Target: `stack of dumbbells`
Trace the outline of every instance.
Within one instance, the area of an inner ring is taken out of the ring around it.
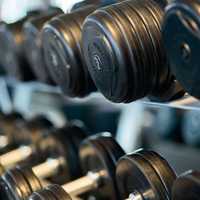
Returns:
[[[62,128],[56,128],[48,119],[43,116],[37,116],[26,121],[20,114],[14,113],[9,114],[1,114],[0,122],[1,126],[1,134],[5,142],[1,147],[0,164],[1,168],[0,189],[0,195],[1,199],[14,200],[48,200],[95,199],[107,199],[120,200],[124,199],[137,200],[160,200],[199,199],[199,192],[200,172],[194,171],[189,171],[177,177],[175,172],[167,161],[155,151],[140,149],[132,153],[126,154],[122,148],[110,133],[100,133],[89,136],[85,127],[69,122]]]
[[[97,90],[107,99],[116,103],[128,103],[146,97],[153,101],[171,101],[184,96],[186,92],[195,97],[200,98],[198,57],[200,24],[199,20],[200,12],[200,3],[196,0],[171,1],[163,0],[85,0],[73,6],[70,12],[65,12],[57,7],[49,6],[48,8],[29,11],[24,18],[14,23],[8,24],[1,21],[0,28],[0,64],[2,73],[23,81],[38,81],[59,87],[65,96],[74,97],[84,97]],[[57,128],[47,119],[43,116],[37,116],[31,119],[25,119],[18,113],[5,114],[0,113],[0,171],[1,175],[0,186],[0,198],[4,200],[66,200],[75,199],[120,200],[124,199],[137,200],[200,200],[200,171],[189,171],[177,177],[175,172],[167,161],[160,155],[154,151],[141,149],[127,155],[110,133],[89,133],[85,127],[70,121],[62,128]]]

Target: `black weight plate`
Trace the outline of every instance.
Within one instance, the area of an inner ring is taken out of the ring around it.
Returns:
[[[79,146],[82,141],[82,140],[86,138],[86,134],[85,130],[78,126],[70,123],[66,125],[66,126],[62,128],[57,130],[52,136],[54,146],[49,152],[49,156],[57,158],[58,157],[63,157],[65,160],[65,165],[64,165],[58,170],[59,176],[57,176],[51,177],[51,181],[54,182],[61,184],[69,181],[79,177],[82,175],[80,167],[80,162],[78,152]]]
[[[89,6],[75,12],[68,14],[61,15],[52,19],[44,26],[43,31],[43,45],[45,60],[47,64],[48,69],[52,78],[61,88],[65,95],[72,96],[72,97],[77,96],[81,97],[87,95],[91,92],[95,90],[94,85],[90,77],[82,55],[82,45],[81,41],[82,35],[82,25],[84,20],[89,14],[95,10],[96,6]]]
[[[79,9],[83,8],[89,5],[98,5],[102,7],[105,6],[116,3],[122,1],[120,0],[83,0],[79,2],[74,4],[71,10],[71,11],[75,11]]]
[[[39,116],[34,117],[28,121],[21,122],[16,125],[16,131],[15,129],[16,135],[15,133],[16,138],[15,140],[20,142],[24,144],[35,144],[46,134],[47,130],[50,130],[53,126],[53,125],[46,117],[42,115],[37,115]]]
[[[175,171],[174,171],[166,160],[157,153],[152,151],[148,151],[142,150],[135,153],[145,158],[148,162],[150,162],[153,167],[155,171],[159,176],[167,192],[166,193],[166,199],[167,199],[171,198],[171,194],[172,194],[171,190],[174,180],[175,182],[176,176]]]
[[[0,58],[0,62],[3,67],[8,75],[23,81],[33,80],[34,76],[26,59],[24,54],[24,35],[22,31],[22,27],[23,23],[31,16],[28,16],[15,23],[9,24],[1,24],[0,27],[0,40],[1,44],[0,53],[1,54]]]
[[[99,9],[87,18],[84,24],[83,29],[83,50],[84,55],[89,71],[94,82],[100,92],[107,98],[112,101],[119,102],[118,98],[122,97],[126,97],[127,93],[126,88],[129,87],[126,69],[127,62],[125,62],[123,58],[122,49],[127,50],[124,46],[125,43],[119,41],[122,40],[119,28],[111,15]],[[114,41],[111,45],[110,41]],[[120,36],[115,37],[116,34]],[[115,27],[114,29],[111,27]]]
[[[193,96],[200,98],[200,91],[199,87],[196,87],[200,84],[200,80],[197,75],[199,72],[199,56],[200,40],[199,31],[200,27],[199,14],[199,8],[200,4],[199,1],[191,0],[185,0],[183,1],[176,1],[168,6],[164,22],[163,29],[163,35],[166,48],[171,65],[172,70],[177,79],[188,93]]]
[[[42,184],[40,180],[37,176],[37,174],[36,176],[30,167],[30,169],[28,168],[23,168],[19,166],[16,168],[22,173],[28,184],[31,190],[31,193],[38,190],[42,189]],[[20,183],[18,183],[18,186],[20,186]]]
[[[80,147],[80,156],[82,168],[84,173],[86,173],[89,171],[95,172],[98,171],[105,170],[107,178],[103,179],[101,184],[100,184],[99,188],[94,191],[91,191],[91,195],[93,195],[97,198],[106,199],[118,199],[117,192],[115,177],[114,173],[115,175],[116,162],[124,153],[120,146],[113,143],[117,142],[112,138],[108,136],[103,136],[97,135],[99,136],[94,136],[89,138],[84,141]]]
[[[0,185],[1,183],[1,196],[6,200],[26,200],[27,197],[31,195],[32,192],[30,186],[26,180],[24,176],[21,172],[21,171],[16,168],[9,170],[1,177]]]
[[[130,194],[136,192],[140,194],[145,200],[166,200],[166,190],[164,185],[163,187],[163,183],[159,176],[150,162],[145,159],[141,156],[133,153],[134,154],[127,155],[121,158],[118,163],[116,173],[116,177],[118,182],[118,186],[121,197],[121,199],[127,198]],[[170,199],[169,195],[167,199]]]
[[[62,187],[58,185],[51,185],[49,186],[45,189],[51,191],[51,193],[53,193],[57,200],[72,200],[72,199]]]
[[[174,183],[172,190],[172,199],[175,200],[199,200],[200,198],[200,172],[196,171],[190,171],[182,175],[178,178],[177,179]]]
[[[39,81],[47,83],[52,83],[45,65],[43,51],[42,53],[41,35],[41,31],[43,27],[44,24],[53,17],[62,13],[59,9],[55,10],[50,9],[47,13],[40,15],[36,17],[33,17],[26,21],[23,26],[23,30],[25,37],[25,45],[24,43],[25,48],[25,52],[28,60],[32,68],[32,69]]]
[[[0,117],[0,127],[1,131],[0,135],[6,137],[6,140],[7,144],[3,147],[0,150],[1,154],[8,152],[8,151],[13,149],[17,147],[19,144],[14,138],[16,137],[13,135],[15,131],[16,125],[18,123],[21,121],[24,121],[23,116],[21,114],[14,112],[12,113],[6,114]]]
[[[28,199],[29,200],[60,200],[55,197],[57,196],[54,196],[52,192],[46,189],[44,189],[33,193]]]
[[[108,99],[114,102],[130,102],[146,96],[155,96],[156,100],[165,101],[182,94],[178,89],[172,78],[173,77],[169,72],[169,68],[162,39],[161,27],[164,11],[158,4],[153,1],[144,1],[141,2],[127,1],[100,9],[97,10],[86,19],[83,28],[83,52],[89,71],[94,82],[102,94]]]

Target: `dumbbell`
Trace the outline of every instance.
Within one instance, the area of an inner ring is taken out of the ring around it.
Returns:
[[[43,155],[44,152],[40,149],[38,145],[40,144],[42,139],[45,135],[48,129],[49,130],[53,126],[51,122],[44,117],[42,116],[38,116],[33,118],[27,122],[22,122],[17,124],[15,131],[12,134],[12,141],[17,144],[18,144],[18,147],[1,155],[0,156],[0,175],[5,171],[3,170],[8,169],[20,163],[26,163],[30,162],[33,164],[37,163],[44,158],[45,154]],[[38,154],[39,156],[36,155]]]
[[[111,196],[111,193],[109,199],[119,199],[142,200],[146,199],[157,200],[161,200],[171,199],[171,189],[173,182],[176,178],[176,176],[174,172],[165,159],[153,151],[148,151],[140,150],[134,153],[122,157],[118,162],[116,170],[116,178],[118,185],[117,193],[117,197]],[[73,182],[60,187],[56,185],[49,186],[44,190],[32,193],[34,194],[28,200],[39,200],[46,199],[44,200],[52,199],[52,200],[61,198],[66,200],[69,199],[73,199],[73,195],[77,196],[79,189],[79,182]]]
[[[32,11],[27,13],[27,14],[28,15],[21,19],[16,22],[10,24],[2,23],[0,26],[0,41],[1,45],[0,52],[0,62],[3,67],[8,75],[17,79],[24,81],[34,80],[35,78],[25,56],[24,47],[24,34],[22,30],[23,25],[26,20],[33,16],[37,16],[40,12],[41,11]]]
[[[110,135],[106,134],[107,135],[103,134],[99,135],[91,136],[85,140],[83,142],[80,146],[79,154],[80,156],[80,160],[83,172],[87,176],[84,176],[78,179],[73,181],[66,184],[61,187],[52,185],[47,188],[43,188],[45,193],[40,196],[40,192],[36,192],[30,199],[36,199],[34,198],[45,199],[64,199],[69,196],[63,191],[65,190],[71,194],[69,195],[75,196],[84,195],[82,196],[89,195],[94,195],[98,199],[118,199],[117,187],[115,179],[115,169],[117,160],[124,154],[124,152],[114,139]]]
[[[172,192],[172,199],[175,200],[199,200],[200,198],[200,172],[198,171],[188,171],[177,178],[173,185]]]
[[[157,153],[153,151],[139,150],[133,153],[123,156],[118,162],[116,172],[116,177],[121,200],[125,199],[128,200],[170,200],[172,193],[172,185],[176,178],[176,174],[169,164],[162,156]]]
[[[178,98],[185,93],[170,71],[169,64],[166,55],[162,38],[161,29],[164,13],[164,9],[161,5],[163,1],[159,4],[155,1],[151,0],[144,0],[140,1],[130,0],[98,9],[94,13],[87,17],[84,23],[82,36],[83,50],[85,60],[91,76],[98,90],[108,99],[114,102],[120,103],[123,102],[127,103],[147,96],[151,99],[158,101],[167,101]]]
[[[44,62],[44,58],[41,46],[41,31],[43,26],[46,22],[52,18],[57,15],[62,14],[62,11],[58,9],[52,8],[38,16],[32,17],[25,22],[23,26],[24,38],[24,45],[26,56],[35,75],[38,80],[45,83],[52,83],[52,81],[50,78],[48,73]]]
[[[78,154],[78,148],[80,143],[86,136],[85,132],[79,127],[75,125],[71,124],[66,126],[63,128],[59,129],[49,137],[48,136],[48,141],[45,141],[45,146],[49,145],[50,150],[47,159],[43,162],[31,168],[24,167],[18,166],[7,171],[1,176],[0,185],[0,191],[1,197],[6,199],[25,200],[31,193],[40,189],[46,185],[46,182],[42,182],[45,178],[49,181],[61,184],[67,181],[70,181],[81,176],[80,164]],[[24,191],[21,193],[17,191]]]
[[[200,5],[199,1],[193,0],[186,0],[182,1],[176,0],[169,4],[167,8],[166,7],[166,12],[163,25],[163,36],[169,60],[170,60],[172,72],[173,72],[177,79],[189,94],[195,97],[200,98],[200,90],[198,86],[200,84],[200,80],[198,76],[200,63],[198,58],[198,54],[200,46],[199,30],[200,26],[199,15],[200,17]]]
[[[16,147],[17,145],[18,144],[14,141],[13,140],[13,132],[14,132],[17,125],[19,123],[22,121],[24,121],[23,117],[20,113],[14,112],[7,114],[0,114],[0,153],[6,152],[7,151],[11,149]]]
[[[42,36],[43,40],[42,41],[44,53],[45,61],[51,77],[60,87],[65,95],[73,97],[83,97],[96,90],[96,88],[89,75],[82,53],[82,44],[81,40],[82,36],[82,29],[83,23],[86,17],[94,11],[97,7],[107,5],[107,4],[117,2],[116,0],[107,1],[101,0],[97,0],[93,1],[86,1],[82,2],[85,6],[78,5],[76,9],[74,7],[74,11],[68,14],[61,15],[51,20],[44,26]]]

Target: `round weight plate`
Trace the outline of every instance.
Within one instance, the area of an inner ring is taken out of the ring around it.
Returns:
[[[67,123],[64,127],[56,130],[48,135],[47,136],[41,144],[41,149],[48,149],[47,157],[54,158],[63,158],[63,162],[64,161],[58,170],[58,173],[53,176],[49,178],[51,182],[55,182],[58,184],[62,184],[75,179],[81,176],[82,175],[80,167],[80,163],[78,151],[80,143],[86,138],[87,134],[83,128],[83,127],[77,125],[73,123]]]
[[[24,176],[24,174],[17,168],[13,168],[15,169],[8,170],[1,178],[1,182],[0,180],[1,186],[1,194],[4,200],[26,200],[32,193],[33,192],[31,187]]]
[[[15,132],[16,137],[16,141],[18,141],[24,144],[37,144],[46,133],[48,129],[49,131],[53,126],[53,125],[46,117],[42,115],[37,115],[39,116],[34,117],[30,120],[26,122],[27,121],[22,122],[17,124]]]
[[[32,192],[42,189],[42,185],[40,180],[34,173],[32,170],[33,169],[25,168],[21,168],[20,166],[16,168],[22,173],[26,180],[29,185],[30,188]],[[18,186],[20,186],[20,183],[18,183]]]
[[[118,191],[116,186],[115,175],[116,162],[123,154],[124,156],[124,152],[121,148],[112,137],[107,136],[103,136],[97,135],[99,136],[93,136],[85,140],[80,147],[80,156],[82,168],[84,173],[91,171],[91,172],[102,171],[105,173],[105,177],[100,181],[101,183],[99,187],[99,188],[94,191],[91,191],[90,195],[94,195],[96,198],[109,199],[118,199]]]
[[[51,185],[49,186],[45,189],[51,191],[51,193],[53,193],[57,200],[72,200],[72,199],[65,191],[61,186],[57,185]]]
[[[144,1],[140,2],[126,1],[103,8],[98,10],[93,13],[85,20],[83,28],[83,52],[89,71],[94,82],[102,94],[108,99],[114,102],[128,102],[133,101],[148,95],[148,96],[152,95],[163,101],[167,98],[173,98],[175,94],[174,86],[172,76],[169,72],[168,62],[167,61],[161,36],[161,25],[164,13],[162,8],[153,1]]]
[[[168,165],[168,163],[165,170],[163,160],[157,161],[162,158],[160,156],[154,159],[152,158],[159,155],[153,154],[153,156],[151,151],[149,155],[146,154],[149,152],[141,153],[142,155],[138,152],[122,157],[119,161],[117,166],[116,175],[118,183],[119,192],[122,199],[128,198],[130,194],[137,193],[141,195],[143,199],[154,200],[163,200],[170,199],[170,193],[169,184],[172,179],[172,173],[174,178],[173,172],[167,170],[170,170]],[[159,164],[160,166],[155,169],[155,164]],[[170,180],[167,179],[170,178]]]
[[[1,117],[0,122],[1,131],[3,131],[0,134],[1,136],[5,136],[6,138],[6,142],[7,144],[2,148],[0,150],[1,153],[5,153],[12,149],[16,148],[19,144],[18,141],[15,141],[15,137],[14,133],[16,128],[16,124],[21,123],[19,122],[24,122],[24,120],[21,114],[17,113],[9,113],[11,114],[7,114]]]
[[[53,17],[62,13],[60,10],[49,10],[49,12],[38,16],[37,17],[33,17],[26,21],[24,25],[23,24],[23,29],[25,37],[25,50],[27,58],[32,68],[32,69],[39,81],[47,83],[52,83],[49,76],[44,60],[44,56],[42,51],[41,36],[41,31],[43,27],[44,24]]]
[[[33,193],[28,199],[29,200],[60,200],[58,199],[57,199],[51,191],[46,189],[44,189]]]
[[[167,196],[166,199],[169,197],[171,197],[171,188],[176,178],[176,176],[175,172],[171,167],[167,161],[157,153],[153,151],[148,151],[143,150],[136,152],[139,155],[143,157],[149,162],[150,162],[153,167],[155,171],[159,176],[161,180],[163,185],[165,188],[167,192]]]
[[[200,91],[199,87],[196,87],[200,84],[200,80],[197,75],[199,72],[199,58],[198,54],[200,45],[200,34],[199,7],[200,5],[198,1],[192,0],[186,0],[182,1],[176,1],[169,5],[166,11],[166,15],[164,20],[163,31],[163,35],[166,48],[171,65],[172,72],[173,72],[176,78],[190,95],[200,98]]]
[[[77,96],[82,97],[86,95],[95,90],[94,85],[90,77],[84,60],[82,54],[82,46],[81,42],[82,34],[82,25],[84,20],[89,14],[95,10],[96,6],[89,6],[75,12],[68,14],[61,15],[52,19],[44,26],[43,31],[43,45],[45,60],[47,64],[47,67],[53,80],[60,86],[64,94],[74,97]]]
[[[4,68],[5,70],[8,75],[18,79],[26,81],[35,79],[34,78],[34,76],[26,59],[24,55],[24,45],[24,35],[22,31],[22,27],[23,23],[29,18],[23,18],[23,19],[15,23],[9,24],[2,24],[0,27],[0,41],[2,45],[1,44],[0,53],[1,53],[0,60],[1,64]]]
[[[175,200],[199,200],[200,198],[200,172],[196,171],[191,171],[182,175],[178,178],[177,179],[174,183],[172,190],[172,199]]]

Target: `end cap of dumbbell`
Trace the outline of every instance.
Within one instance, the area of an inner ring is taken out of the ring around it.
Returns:
[[[22,19],[21,20],[11,24],[1,24],[0,27],[0,40],[1,44],[0,53],[1,54],[0,61],[5,70],[8,75],[13,77],[19,80],[26,81],[33,80],[34,76],[31,70],[26,58],[25,59],[24,44],[24,35],[22,31],[22,26],[25,21],[27,18],[26,17]]]
[[[72,200],[72,199],[62,187],[58,185],[51,185],[46,188],[42,190],[34,192],[29,198],[28,200],[51,200],[49,199],[54,200]]]
[[[199,200],[200,196],[200,172],[196,171],[189,171],[177,178],[177,179],[174,183],[172,189],[172,199],[175,200],[181,199],[182,200]]]
[[[191,1],[185,0],[183,1],[175,1],[167,7],[163,25],[163,36],[168,56],[171,64],[171,68],[176,78],[188,93],[193,96],[200,98],[200,90],[198,86],[200,83],[200,79],[197,75],[199,71],[199,60],[198,55],[200,44],[199,32],[200,26],[199,13],[200,15],[199,8],[199,2],[193,0]]]
[[[17,168],[14,168],[5,172],[2,176],[0,180],[0,190],[1,194],[0,195],[4,198],[2,199],[11,200],[26,200],[33,192],[41,189],[43,187],[42,186],[39,179],[35,176],[31,169],[24,169],[19,167],[15,167]]]
[[[49,71],[52,78],[61,88],[64,94],[68,96],[76,97],[82,97],[87,95],[96,89],[90,77],[84,60],[82,54],[82,48],[81,39],[82,33],[81,31],[84,18],[95,9],[91,6],[73,13],[63,15],[56,17],[51,20],[44,26],[43,31],[43,45],[45,60]]]
[[[55,182],[61,184],[65,183],[66,181],[70,181],[80,177],[83,175],[81,170],[80,161],[78,153],[78,150],[81,143],[87,136],[87,132],[82,128],[82,126],[77,125],[74,123],[68,123],[62,128],[55,130],[55,132],[49,136],[47,136],[48,140],[47,142],[45,139],[45,144],[43,145],[47,145],[48,141],[51,143],[49,144],[54,146],[47,151],[51,158],[52,157],[58,158],[59,157],[64,158],[62,163],[58,171],[59,176],[57,175],[50,178],[50,182]]]
[[[45,65],[43,53],[42,49],[41,32],[43,26],[46,22],[52,18],[57,15],[62,14],[62,12],[58,9],[56,10],[50,10],[46,13],[40,15],[36,17],[32,17],[25,22],[23,26],[23,31],[25,35],[25,52],[28,60],[32,68],[32,69],[39,81],[47,83],[52,83],[52,81],[49,76],[48,71]]]
[[[127,198],[131,194],[138,194],[144,198],[151,199],[153,195],[155,199],[160,199],[164,200],[166,199],[170,199],[171,195],[171,187],[176,177],[175,173],[169,165],[166,160],[156,153],[152,151],[139,150],[133,153],[134,154],[129,154],[123,157],[118,161],[116,173],[116,177],[118,182],[118,186],[121,198],[123,199]],[[149,194],[145,194],[146,191],[151,191],[150,196],[145,196]]]
[[[169,68],[166,56],[159,26],[161,25],[164,12],[162,8],[153,1],[142,1],[142,6],[131,1],[124,1],[124,2],[103,8],[96,11],[85,20],[83,28],[83,43],[84,55],[89,71],[94,82],[102,94],[108,99],[114,102],[130,102],[146,96],[153,95],[159,99],[167,101],[176,95],[174,88],[173,80]],[[147,33],[138,23],[140,14],[146,19],[143,27],[146,26],[150,29]],[[143,7],[147,7],[146,12],[141,11]],[[137,35],[145,35],[147,39],[145,39]],[[159,50],[154,47],[155,43],[159,48]],[[132,36],[134,33],[135,37]],[[124,17],[125,14],[127,18]]]

